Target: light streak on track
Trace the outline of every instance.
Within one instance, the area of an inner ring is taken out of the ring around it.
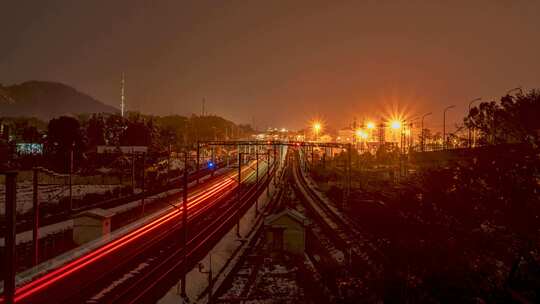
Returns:
[[[29,296],[45,288],[66,277],[80,269],[121,248],[125,245],[153,231],[162,225],[169,222],[183,213],[178,209],[172,209],[171,211],[143,226],[127,234],[100,247],[95,250],[72,261],[56,269],[17,289],[15,296],[15,302],[20,301]],[[204,201],[237,183],[231,176],[235,176],[235,174],[230,175],[226,175],[219,181],[208,188],[193,194],[188,198],[188,210],[195,208]],[[4,296],[0,300],[0,304],[5,302]],[[244,168],[243,172],[250,168]],[[246,176],[244,180],[250,177]]]

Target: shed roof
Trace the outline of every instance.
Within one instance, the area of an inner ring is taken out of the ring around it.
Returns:
[[[271,215],[265,218],[265,222],[264,220],[265,225],[270,225],[278,219],[282,217],[283,216],[287,216],[291,218],[297,222],[303,225],[307,225],[308,221],[306,217],[302,214],[294,209],[287,208],[282,211],[276,214]]]
[[[80,213],[76,216],[77,218],[82,217],[90,217],[100,219],[106,219],[110,218],[115,215],[114,214],[113,212],[100,208],[93,208],[95,209],[88,210]]]

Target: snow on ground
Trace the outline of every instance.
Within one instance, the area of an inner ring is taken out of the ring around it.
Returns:
[[[69,185],[63,185],[53,184],[51,185],[40,185],[38,188],[38,201],[41,203],[58,203],[60,197],[69,196]],[[32,204],[33,192],[32,181],[28,180],[17,183],[17,213],[22,214],[32,209]],[[72,193],[74,198],[81,198],[85,195],[91,193],[103,194],[108,191],[112,191],[122,185],[117,184],[105,185],[100,184],[92,185],[72,185]],[[5,214],[5,184],[0,184],[0,215]]]
[[[223,297],[226,298],[235,298],[240,297],[245,285],[247,284],[248,280],[248,278],[244,277],[236,277],[232,283],[232,285],[230,289],[226,292]]]
[[[17,284],[19,285],[25,282],[29,282],[35,277],[61,266],[111,241],[119,238],[167,213],[174,207],[170,206],[141,218],[138,220],[114,231],[110,234],[97,239],[76,248],[49,260],[43,262],[38,265],[23,272],[17,275]],[[48,234],[56,233],[66,229],[72,229],[73,225],[73,220],[66,221],[46,226],[40,228],[40,238],[44,237]],[[17,234],[16,238],[17,244],[27,241],[31,241],[32,237],[32,231],[27,231]],[[116,212],[129,210],[128,208],[136,208],[140,202],[139,200],[125,205],[109,209]],[[162,193],[146,198],[146,200],[151,201],[163,196],[163,192]],[[207,179],[211,177],[203,177],[201,182]]]
[[[63,231],[68,230],[73,228],[73,219],[64,221],[45,226],[40,227],[38,235],[40,239],[45,237],[48,235],[55,234]],[[143,200],[136,200],[116,207],[105,209],[113,213],[122,213],[132,209],[140,206]],[[181,189],[174,189],[164,192],[145,198],[146,203],[150,202],[170,196],[181,192]],[[32,230],[21,232],[16,235],[16,244],[19,244],[32,241]],[[215,174],[221,174],[227,170],[223,169],[221,170],[217,170]],[[0,247],[4,247],[4,240],[3,237],[0,241]],[[194,181],[190,183],[189,182],[188,187],[192,187],[197,183]],[[202,178],[199,180],[203,182],[211,176],[206,176]]]
[[[143,271],[143,270],[149,266],[149,262],[143,262],[129,272],[125,274],[119,279],[114,282],[110,285],[95,295],[89,300],[85,303],[99,303],[102,298],[124,282],[138,274]],[[150,262],[155,259],[150,258],[149,261]]]
[[[39,238],[43,238],[49,235],[58,233],[63,231],[73,229],[73,219],[64,221],[38,228],[40,229],[38,231]],[[30,231],[26,231],[16,234],[16,244],[26,243],[27,242],[31,242],[33,237],[31,229]],[[0,247],[4,246],[5,239],[1,237],[0,242]]]
[[[232,269],[247,248],[244,244],[249,242],[245,237],[253,237],[254,227],[257,218],[255,212],[255,203],[243,216],[240,221],[240,234],[243,238],[242,241],[237,238],[236,231],[236,227],[233,227],[211,250],[200,262],[204,267],[203,271],[209,270],[209,262],[211,256],[212,268],[215,277],[214,286],[214,291],[222,284],[227,275]],[[207,303],[207,294],[203,297],[203,293],[208,286],[208,275],[200,273],[197,267],[186,274],[186,292],[188,297],[192,303]],[[179,293],[181,281],[179,281],[175,287],[171,288],[167,294],[157,302],[161,304],[178,303],[182,303],[182,299]],[[273,193],[275,193],[275,188],[272,181],[270,184],[270,197],[268,197],[265,190],[261,195],[258,202],[259,209],[262,210],[269,202]]]

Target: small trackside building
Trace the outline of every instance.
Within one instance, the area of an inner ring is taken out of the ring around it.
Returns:
[[[74,218],[73,235],[73,240],[76,244],[81,245],[110,234],[111,230],[111,219],[114,214],[104,209],[96,208],[80,213]]]
[[[306,217],[297,211],[292,209],[286,208],[286,209],[276,214],[270,215],[266,217],[264,222],[265,228],[265,239],[268,247],[275,251],[283,251],[298,255],[303,255],[305,250],[306,238],[306,227],[308,224]]]

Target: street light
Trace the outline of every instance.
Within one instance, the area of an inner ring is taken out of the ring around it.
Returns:
[[[472,146],[472,128],[471,125],[468,129],[468,145],[470,149]],[[482,97],[480,97],[475,99],[474,99],[469,102],[468,109],[469,116],[470,116],[471,108],[471,107],[473,103],[482,99]]]
[[[390,122],[390,126],[392,129],[396,129],[396,130],[401,128],[401,122],[398,120],[394,120]]]
[[[369,121],[366,125],[367,129],[374,129],[375,127],[375,123],[370,121],[370,123]]]
[[[447,110],[448,110],[455,107],[455,105],[451,105],[451,106],[446,107],[443,112],[443,148],[445,151],[446,147],[446,128],[445,130],[446,124],[446,114]]]
[[[313,130],[315,134],[315,139],[317,142],[318,138],[318,135],[322,128],[322,124],[319,122],[314,122],[313,125]]]
[[[421,151],[424,152],[425,148],[425,141],[424,124],[424,118],[432,114],[432,112],[430,112],[425,114],[424,114],[421,119]]]

